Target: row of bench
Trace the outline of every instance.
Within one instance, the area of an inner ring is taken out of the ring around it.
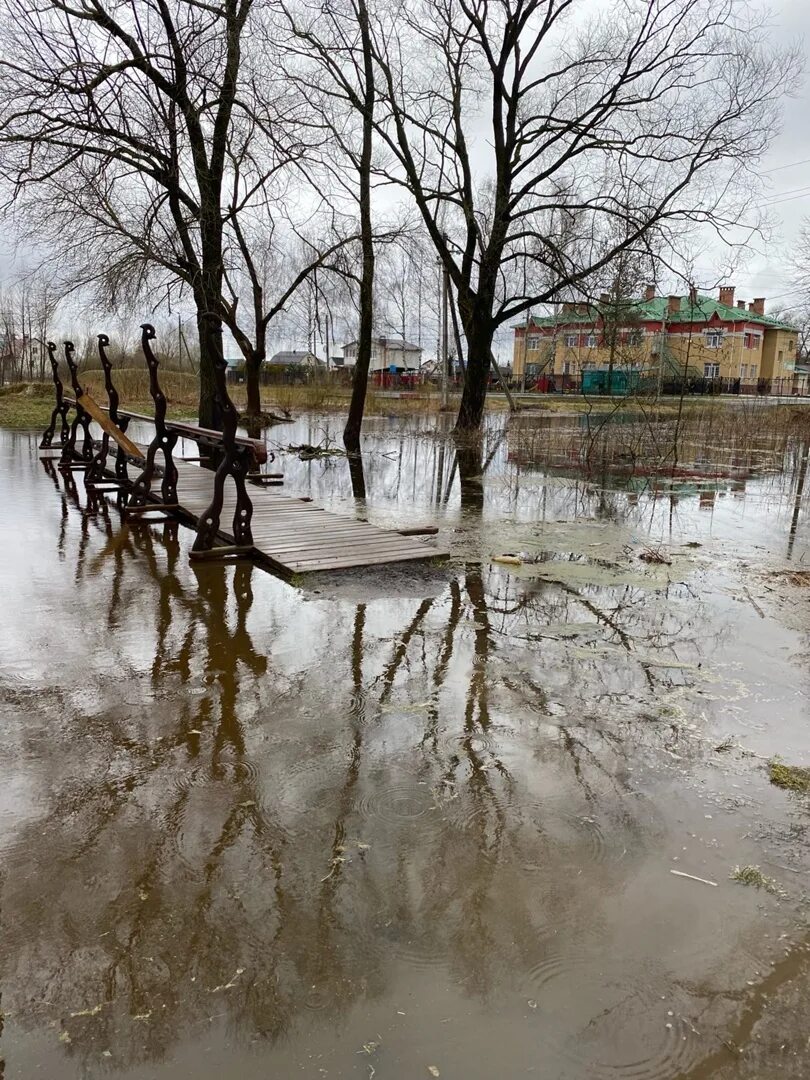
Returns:
[[[195,460],[210,460],[217,465],[212,475],[213,492],[210,504],[197,521],[197,533],[192,549],[192,558],[232,557],[250,553],[253,549],[251,522],[253,509],[245,481],[264,477],[255,471],[269,458],[263,441],[237,436],[239,415],[228,393],[224,360],[215,366],[216,403],[224,426],[221,432],[188,423],[167,420],[167,400],[159,384],[159,363],[152,346],[156,330],[149,324],[143,324],[141,342],[149,374],[149,391],[155,407],[153,417],[123,409],[113,379],[113,370],[108,356],[109,338],[104,334],[98,334],[98,348],[107,399],[106,407],[98,404],[80,383],[73,342],[64,342],[64,355],[74,396],[66,396],[60,376],[56,344],[47,343],[56,398],[50,422],[40,441],[40,449],[61,448],[58,468],[64,471],[82,470],[89,501],[95,505],[102,492],[116,490],[120,493],[123,511],[128,517],[137,517],[155,510],[177,515],[182,511],[177,492],[178,472],[173,455],[179,438],[192,439],[206,456]],[[218,544],[225,485],[231,476],[237,492],[232,528],[233,544]],[[154,424],[154,436],[145,450],[131,441],[126,433],[132,420]],[[95,421],[102,429],[101,442],[94,441],[90,425]],[[114,477],[109,476],[109,456],[115,443]],[[134,478],[129,475],[130,465],[140,469]],[[152,487],[160,480],[160,498]]]

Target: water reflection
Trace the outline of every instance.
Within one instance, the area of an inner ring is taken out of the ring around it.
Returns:
[[[788,647],[799,640],[769,622],[780,660],[761,654],[761,619],[688,567],[673,577],[615,567],[629,505],[621,493],[549,485],[544,498],[510,479],[501,491],[481,483],[459,512],[461,553],[430,595],[390,583],[391,573],[363,574],[363,599],[318,584],[298,590],[246,564],[190,566],[188,532],[169,525],[130,528],[109,504],[93,515],[51,470],[16,449],[10,500],[39,560],[29,577],[5,565],[1,584],[33,627],[15,626],[2,645],[1,750],[9,802],[1,802],[4,1043],[18,1075],[322,1075],[421,1076],[434,1061],[444,1075],[522,1075],[541,1058],[549,1077],[698,1077],[702,1061],[724,1061],[718,1039],[779,950],[764,945],[760,898],[725,882],[730,863],[762,860],[765,848],[800,870],[810,866],[806,849],[787,833],[781,803],[730,801],[759,784],[758,759],[714,751],[727,729],[759,731],[773,712],[774,682],[796,683]],[[429,502],[488,472],[505,451],[496,431],[474,448],[421,443]],[[486,521],[503,498],[523,523],[544,509],[551,533],[537,538],[537,561],[512,572],[479,557],[496,540]],[[411,442],[402,440],[400,477],[389,458],[370,456],[367,499],[407,486]],[[559,509],[591,514],[589,555],[549,542]],[[795,928],[794,908],[773,903],[766,924],[772,939]],[[671,877],[672,865],[725,883],[716,891]],[[801,740],[799,697],[781,702],[780,717]],[[672,515],[672,500],[643,496],[643,513]],[[749,670],[738,667],[750,639]]]

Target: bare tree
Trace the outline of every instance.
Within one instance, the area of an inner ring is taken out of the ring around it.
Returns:
[[[50,336],[50,328],[63,296],[50,278],[45,275],[28,273],[13,280],[0,294],[0,356],[2,360],[1,378],[8,376],[12,380],[44,380],[46,376],[46,343]]]
[[[372,38],[381,105],[375,116],[375,130],[398,162],[388,176],[410,191],[456,291],[468,354],[466,379],[458,419],[459,429],[478,427],[482,417],[496,329],[528,310],[591,283],[622,251],[639,246],[652,228],[673,234],[686,227],[726,228],[741,221],[752,190],[751,165],[762,154],[774,129],[779,99],[797,78],[798,54],[769,48],[765,23],[732,0],[624,0],[595,9],[582,0],[408,0],[376,18]]]
[[[156,265],[168,274],[167,288],[179,268],[194,297],[200,345],[200,421],[215,426],[213,370],[222,357],[224,233],[231,206],[227,182],[236,142],[250,136],[255,124],[269,135],[271,119],[256,96],[265,74],[242,48],[253,10],[254,0],[226,0],[219,6],[195,0],[128,0],[114,4],[96,0],[76,5],[67,0],[4,0],[6,47],[0,65],[6,90],[0,112],[4,172],[18,198],[31,191],[41,201],[56,192],[60,200],[38,220],[53,229],[73,211],[75,215],[69,233],[74,248],[95,235],[118,240],[107,267],[111,287],[134,290]],[[262,184],[264,173],[276,167],[273,161],[256,161],[248,185]]]
[[[359,272],[345,270],[358,284],[358,346],[349,412],[344,430],[344,445],[352,453],[360,450],[360,439],[371,358],[374,312],[375,238],[372,206],[374,131],[377,91],[370,16],[367,0],[349,0],[345,5],[326,2],[321,6],[299,5],[281,0],[280,8],[291,32],[291,48],[304,63],[294,67],[291,72],[310,102],[318,104],[320,121],[334,143],[337,152],[331,172],[334,182],[351,190],[350,182],[340,178],[340,171],[348,163],[356,180],[356,199],[359,218]],[[359,124],[352,124],[352,115],[359,120]]]

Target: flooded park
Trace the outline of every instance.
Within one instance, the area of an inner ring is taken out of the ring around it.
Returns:
[[[748,1080],[809,1075],[807,1009],[810,981],[810,795],[779,782],[778,765],[810,767],[810,479],[806,478],[810,408],[795,405],[788,424],[776,425],[776,406],[708,407],[675,434],[677,454],[658,452],[680,418],[488,413],[482,441],[471,450],[453,442],[450,416],[371,416],[366,423],[361,471],[340,452],[342,417],[313,413],[267,429],[268,469],[284,474],[284,495],[309,497],[332,512],[390,528],[434,526],[449,557],[279,578],[253,562],[189,562],[193,531],[175,523],[124,522],[112,495],[91,506],[81,481],[40,456],[40,431],[0,431],[3,633],[0,639],[0,982],[4,1078],[159,1080],[286,1077],[595,1080]]]

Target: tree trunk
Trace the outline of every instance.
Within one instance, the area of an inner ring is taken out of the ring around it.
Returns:
[[[359,452],[361,432],[371,356],[371,343],[373,327],[374,250],[371,211],[371,178],[373,119],[375,91],[368,12],[365,0],[358,0],[357,13],[362,42],[364,66],[364,100],[362,145],[359,166],[359,198],[362,254],[358,347],[350,408],[343,436],[345,448],[351,453]]]
[[[245,360],[245,374],[247,401],[245,412],[246,418],[257,418],[262,414],[260,380],[263,357],[257,350],[251,349]]]
[[[202,307],[198,302],[197,323],[200,344],[199,387],[199,422],[200,426],[222,431],[222,418],[216,403],[215,369],[218,362],[224,360],[221,320],[212,314],[211,308],[207,303]]]
[[[465,317],[462,309],[462,319],[467,340],[467,369],[456,426],[456,431],[471,431],[480,427],[483,416],[491,366],[493,330],[489,321],[485,322],[473,311],[469,320]]]

